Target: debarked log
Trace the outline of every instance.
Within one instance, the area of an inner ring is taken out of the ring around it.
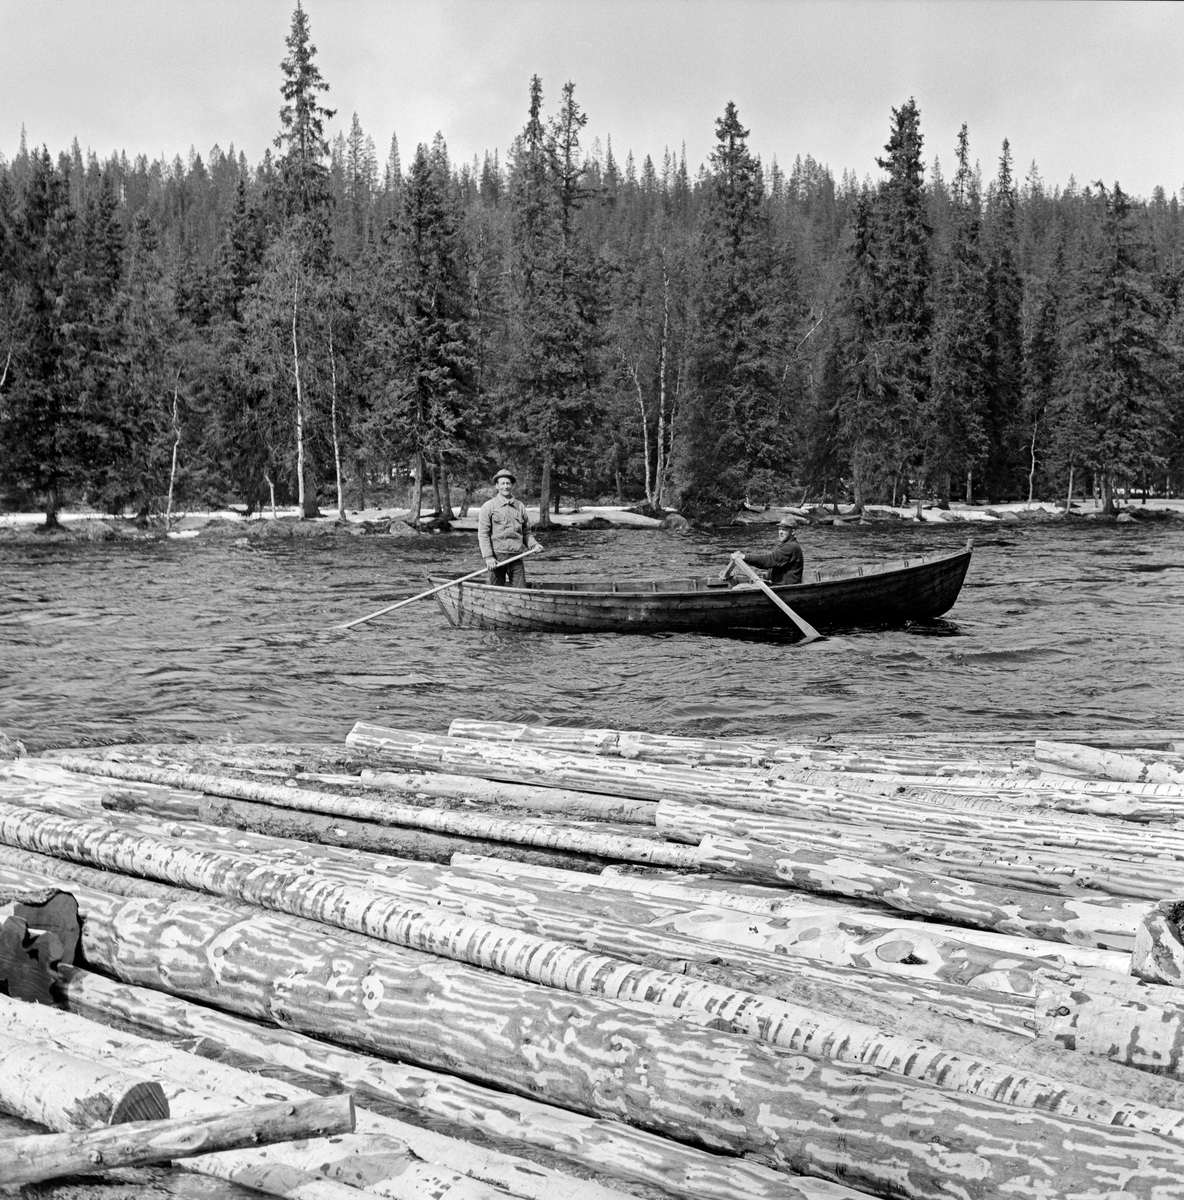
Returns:
[[[1010,766],[1015,758],[984,753],[982,748],[939,747],[944,753],[926,755],[894,749],[880,752],[866,748],[838,748],[766,739],[699,738],[610,729],[586,729],[463,719],[454,719],[449,728],[449,737],[537,746],[548,749],[694,767],[710,766],[764,768],[776,763],[802,762],[826,765],[832,770],[860,770],[866,766],[885,767],[897,774],[923,774],[981,764],[996,768]]]
[[[341,1095],[237,1109],[225,1114],[193,1119],[144,1121],[73,1132],[0,1140],[0,1180],[9,1185],[44,1181],[76,1173],[166,1162],[211,1153],[350,1131],[355,1127],[352,1097]]]
[[[18,1020],[0,1044],[0,1106],[24,1118],[56,1131],[89,1129],[95,1126],[167,1119],[170,1114],[167,1100],[160,1084],[112,1067],[102,1067],[40,1043],[35,1037],[20,1036],[26,1024]],[[41,1006],[5,1000],[7,1004],[32,1012]]]
[[[168,986],[178,994],[445,1069],[581,1111],[618,1119],[728,1153],[767,1156],[768,1161],[886,1196],[947,1200],[954,1190],[971,1200],[1018,1192],[1101,1200],[1117,1192],[1146,1200],[1184,1197],[1184,1146],[1141,1131],[1077,1122],[1032,1109],[1012,1109],[981,1099],[908,1083],[888,1074],[789,1054],[733,1035],[658,1018],[640,1019],[637,1010],[506,980],[468,967],[432,962],[361,940],[306,930],[288,919],[264,913],[250,920],[234,905],[219,919],[216,899],[177,904],[81,896],[86,956],[129,981]]]
[[[689,868],[691,857],[684,848],[642,838],[608,834],[544,821],[512,820],[475,814],[430,809],[307,789],[252,783],[224,777],[87,758],[79,755],[63,755],[57,760],[68,769],[104,777],[135,780],[245,800],[337,816],[351,816],[386,824],[587,855],[613,860]]]
[[[553,787],[520,785],[467,776],[436,773],[399,773],[366,769],[360,773],[363,786],[393,791],[397,793],[470,801],[492,805],[520,808],[583,819],[646,825],[654,823],[654,803],[623,797],[614,797]]]
[[[524,1160],[358,1108],[355,1132],[275,1144],[268,1147],[195,1156],[179,1163],[184,1169],[260,1188],[278,1171],[281,1184],[319,1177],[328,1182],[347,1182],[364,1191],[398,1200],[428,1195],[439,1200],[498,1200],[506,1194],[540,1200],[560,1194],[580,1200],[614,1200],[595,1182],[576,1179]],[[124,1063],[163,1086],[176,1117],[194,1117],[223,1112],[229,1104],[259,1104],[278,1099],[296,1103],[315,1098],[308,1090],[276,1078],[257,1075],[234,1066],[199,1058],[160,1039],[150,1039],[44,1006],[29,1006],[31,1013],[16,1013],[12,1003],[0,996],[0,1034],[17,1022],[36,1028],[39,1038],[59,1048],[68,1045],[100,1068]]]
[[[70,1010],[91,1018],[150,1030],[152,1036],[184,1041],[204,1057],[279,1066],[354,1091],[362,1100],[377,1099],[480,1134],[502,1149],[544,1148],[595,1172],[709,1200],[856,1200],[862,1194],[809,1177],[796,1179],[745,1160],[708,1153],[619,1122],[590,1117],[408,1064],[369,1056],[296,1033],[248,1021],[166,994],[118,982],[85,970],[71,969],[62,989]]]
[[[870,862],[846,854],[712,836],[705,838],[696,852],[700,868],[749,881],[884,903],[898,909],[943,920],[1060,942],[1072,942],[1106,949],[1133,950],[1137,926],[1153,906],[1148,902],[1102,896],[1088,899],[1052,895],[1010,887],[1002,888],[901,866]]]
[[[109,866],[134,859],[150,860],[156,876],[317,920],[547,986],[634,1004],[698,1024],[725,1028],[789,1049],[882,1069],[1006,1103],[1051,1109],[1078,1118],[1171,1132],[1175,1120],[1163,1111],[1133,1111],[1135,1106],[1036,1075],[1020,1076],[1010,1065],[970,1059],[941,1047],[835,1017],[821,1019],[809,1010],[772,997],[641,966],[551,939],[457,916],[386,893],[284,870],[253,856],[231,856],[211,849],[169,846],[158,839],[137,838],[78,821],[68,838],[55,840],[76,850],[89,843],[95,859]],[[53,842],[52,827],[61,818],[44,817],[42,832]],[[17,823],[7,817],[0,821],[0,835],[5,837]]]
[[[1041,741],[1036,742],[1035,756],[1039,761],[1064,766],[1106,779],[1124,782],[1184,785],[1184,756],[1173,753],[1121,753],[1058,741]]]
[[[764,842],[840,854],[984,883],[1080,895],[1082,888],[1097,889],[1106,895],[1157,900],[1180,882],[1180,863],[1171,859],[1156,861],[1122,859],[1113,844],[1097,850],[1072,849],[1068,845],[1042,846],[1034,839],[1016,844],[991,835],[990,829],[945,836],[920,830],[875,830],[865,825],[821,824],[768,812],[751,812],[709,803],[667,799],[658,803],[657,829],[672,840],[697,845],[709,834]],[[1155,852],[1150,837],[1145,853]]]
[[[617,892],[642,898],[671,912],[695,912],[707,905],[749,922],[740,931],[744,945],[768,944],[770,949],[779,949],[777,932],[783,920],[793,921],[816,913],[859,926],[902,931],[903,935],[962,942],[995,954],[998,959],[1037,958],[1057,969],[1098,969],[1126,974],[1132,962],[1128,953],[1060,943],[904,916],[889,907],[739,882],[710,874],[689,875],[646,868],[610,867],[595,876],[507,860],[456,855],[451,861],[452,870],[478,877],[536,881],[569,894],[605,894]],[[1000,990],[1015,991],[1013,985]]]
[[[1023,1045],[1035,1037],[1031,997],[985,991],[931,981],[916,981],[808,960],[768,955],[769,968],[744,970],[732,964],[683,959],[669,964],[672,970],[732,986],[739,985],[840,1016],[876,1023],[892,1020],[894,1031],[958,1045],[975,1054],[1017,1061]],[[189,897],[185,890],[139,878],[104,871],[0,844],[0,884],[30,888],[44,886],[50,878],[121,896],[169,900]],[[1008,1054],[997,1054],[995,1033],[1007,1034]],[[1140,1092],[1140,1097],[1159,1104],[1159,1098]],[[238,905],[249,915],[252,906]]]

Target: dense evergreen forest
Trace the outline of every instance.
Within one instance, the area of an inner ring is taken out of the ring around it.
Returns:
[[[328,141],[328,83],[320,76],[306,12],[298,5],[286,41],[276,145],[254,166],[232,148],[168,162],[26,148],[0,166],[0,488],[6,505],[45,506],[48,524],[67,501],[149,517],[173,506],[360,508],[377,499],[452,509],[506,463],[543,506],[604,496],[708,518],[733,513],[741,502],[1002,500],[1098,494],[1109,506],[1119,485],[1164,494],[1180,489],[1184,467],[1184,229],[1177,195],[1132,199],[1116,184],[1048,188],[1033,165],[1021,179],[1006,141],[984,180],[965,130],[925,168],[920,114],[912,99],[891,111],[879,183],[798,158],[788,173],[755,157],[735,105],[724,107],[709,162],[691,173],[682,153],[639,163],[585,138],[586,117],[569,82],[548,104],[538,77],[523,92],[525,122],[508,155],[454,165],[441,135],[403,160],[395,138],[383,158],[354,114],[347,134]]]

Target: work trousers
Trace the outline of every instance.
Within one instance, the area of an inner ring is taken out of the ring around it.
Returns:
[[[488,584],[495,586],[504,586],[520,588],[526,588],[526,578],[525,565],[522,559],[508,564],[491,569],[488,573]]]

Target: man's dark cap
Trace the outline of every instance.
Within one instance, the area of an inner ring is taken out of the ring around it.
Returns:
[[[503,468],[497,472],[493,478],[493,482],[496,484],[498,480],[504,477],[509,479],[511,483],[516,483],[516,478],[510,470]]]
[[[778,528],[785,528],[792,532],[796,532],[796,527],[797,523],[791,516],[784,516],[778,523]]]

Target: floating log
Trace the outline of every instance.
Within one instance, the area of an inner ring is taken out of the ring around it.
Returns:
[[[979,927],[1055,941],[1077,943],[1107,949],[1133,950],[1137,926],[1150,910],[1151,903],[1104,896],[1090,899],[1055,896],[957,879],[902,865],[865,861],[847,854],[709,835],[696,850],[699,868],[764,884],[787,886],[807,891],[882,902],[900,910]]]
[[[237,1109],[226,1114],[186,1120],[141,1121],[74,1132],[0,1140],[0,1180],[9,1185],[44,1181],[72,1174],[88,1174],[98,1170],[159,1163],[211,1153],[350,1131],[355,1127],[352,1097],[343,1095]]]
[[[1184,756],[1173,753],[1159,753],[1154,756],[1115,752],[1084,745],[1077,745],[1060,741],[1037,741],[1036,756],[1039,761],[1067,766],[1088,774],[1126,783],[1184,785]]]
[[[604,796],[560,788],[520,785],[480,779],[469,776],[434,773],[400,773],[362,769],[360,782],[367,787],[391,790],[399,794],[410,794],[478,802],[493,805],[524,808],[582,819],[649,825],[655,820],[653,803],[621,797]]]
[[[169,1105],[159,1084],[112,1068],[105,1068],[37,1043],[35,1039],[21,1040],[21,1022],[0,1044],[0,1105],[26,1119],[54,1130],[84,1130],[95,1126],[168,1119]],[[43,1007],[5,999],[5,1003],[30,1011]]]
[[[589,855],[604,858],[690,868],[692,857],[682,848],[642,838],[598,833],[573,827],[422,808],[310,790],[252,783],[194,772],[184,772],[87,758],[79,755],[62,755],[58,761],[67,769],[110,778],[130,779],[278,806],[315,811],[337,816],[352,816],[381,823]]]
[[[163,974],[180,994],[327,1032],[399,1056],[462,1065],[466,1074],[582,1111],[610,1116],[726,1152],[757,1154],[785,1169],[801,1170],[888,1197],[947,1200],[953,1187],[970,1200],[1027,1190],[1032,1178],[1054,1180],[1062,1195],[1100,1198],[1122,1188],[1133,1198],[1184,1196],[1184,1149],[1156,1135],[1100,1124],[1083,1125],[1041,1111],[1011,1109],[974,1097],[908,1084],[892,1076],[776,1051],[749,1039],[657,1018],[639,1021],[638,1011],[524,985],[464,967],[423,964],[425,969],[372,942],[344,940],[266,913],[247,921],[236,906],[219,917],[217,900],[184,905],[79,895],[85,954],[120,975],[158,983]],[[1088,1156],[1079,1150],[1084,1137],[1093,1150]]]
[[[808,1178],[794,1179],[755,1163],[714,1155],[618,1122],[593,1118],[407,1064],[368,1056],[296,1033],[246,1021],[173,996],[116,982],[88,971],[72,969],[62,989],[69,1008],[87,1017],[151,1029],[152,1036],[176,1039],[195,1045],[202,1056],[280,1066],[355,1091],[359,1096],[397,1104],[431,1118],[473,1130],[505,1150],[540,1146],[597,1172],[705,1200],[856,1200],[862,1193]]]
[[[613,1200],[613,1194],[592,1181],[579,1180],[543,1166],[358,1108],[355,1132],[298,1142],[276,1143],[269,1148],[198,1156],[179,1164],[186,1169],[257,1187],[275,1167],[286,1181],[292,1171],[352,1184],[355,1188],[398,1199],[427,1195],[445,1200],[498,1200],[505,1195],[544,1200],[559,1194],[581,1200]],[[46,1043],[69,1044],[96,1065],[127,1064],[164,1086],[176,1116],[194,1117],[223,1112],[229,1102],[260,1104],[279,1099],[292,1103],[315,1098],[309,1091],[281,1080],[252,1074],[237,1067],[198,1058],[167,1043],[99,1025],[73,1014],[38,1006],[15,1005],[0,996],[0,1033],[14,1026],[33,1028]],[[15,1006],[32,1012],[14,1012]]]

